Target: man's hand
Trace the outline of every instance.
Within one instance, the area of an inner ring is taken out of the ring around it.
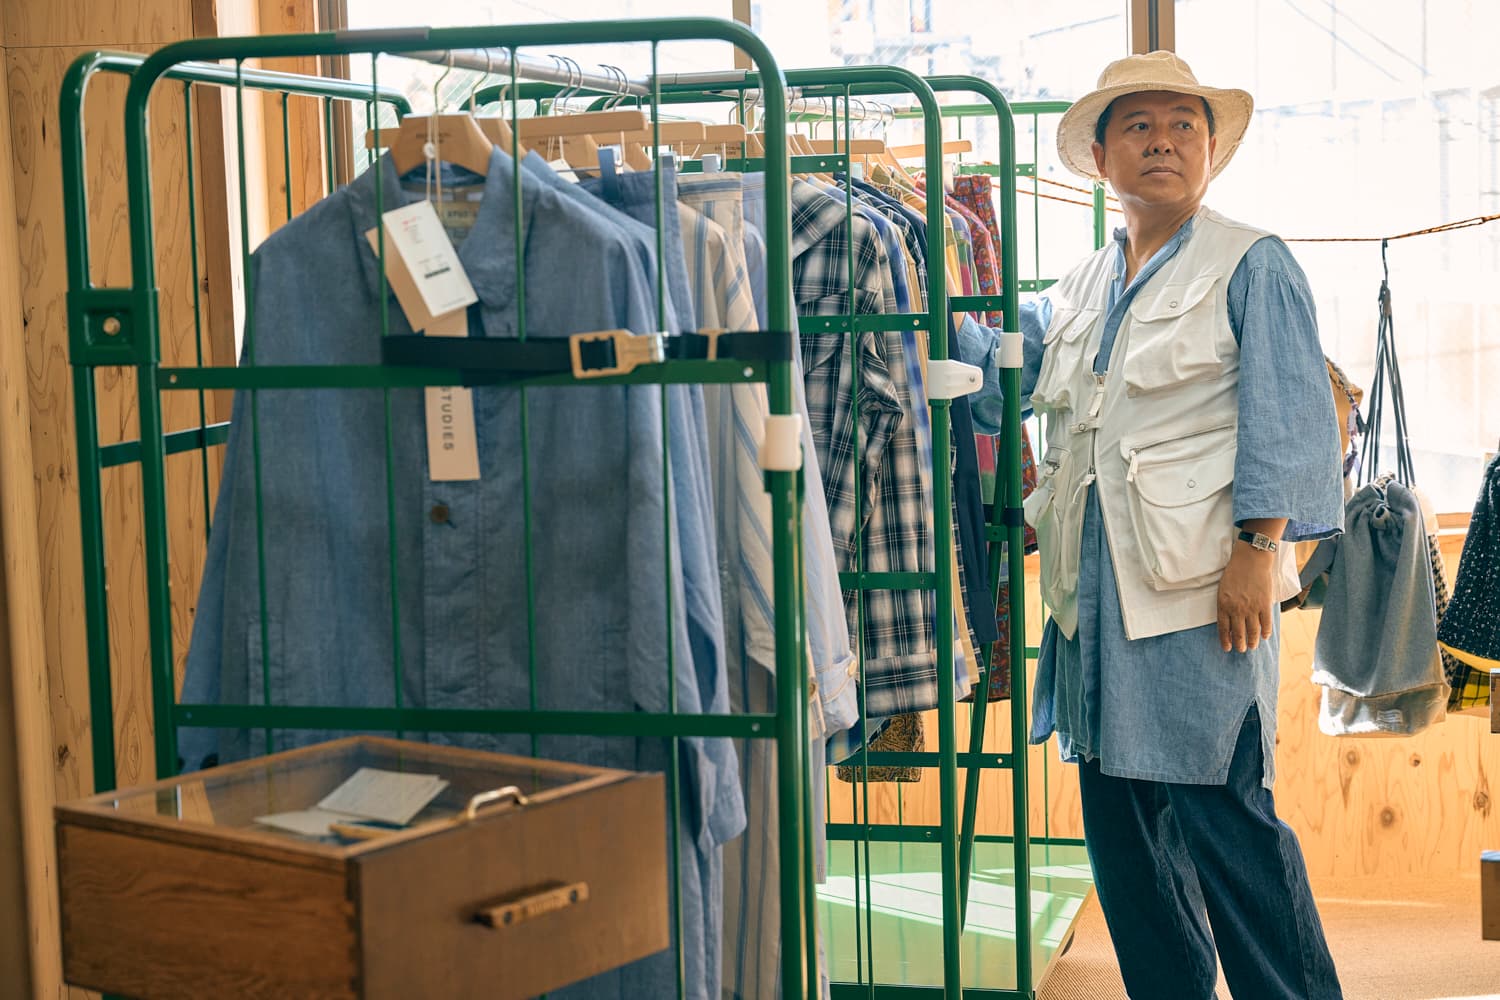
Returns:
[[[1267,640],[1273,635],[1275,553],[1259,551],[1246,543],[1235,541],[1230,561],[1221,579],[1218,597],[1218,623],[1221,648],[1226,652],[1237,651],[1241,653],[1256,649],[1263,638]]]

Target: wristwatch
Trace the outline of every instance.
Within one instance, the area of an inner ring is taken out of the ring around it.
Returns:
[[[1253,533],[1242,530],[1238,532],[1238,540],[1246,542],[1256,549],[1266,552],[1276,552],[1279,546],[1277,541],[1261,533]]]

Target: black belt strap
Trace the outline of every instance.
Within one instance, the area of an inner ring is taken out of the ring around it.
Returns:
[[[396,335],[382,337],[382,362],[389,366],[443,368],[528,375],[573,373],[579,379],[626,373],[639,365],[671,360],[791,361],[795,340],[789,333],[707,331],[667,337],[656,335],[634,335],[624,331],[606,331],[561,338],[463,338]]]

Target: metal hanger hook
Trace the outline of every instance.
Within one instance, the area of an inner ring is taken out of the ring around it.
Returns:
[[[493,62],[492,53],[489,48],[483,49],[485,57],[486,67],[483,75],[477,79],[470,93],[468,101],[469,111],[471,115],[475,113],[477,96],[484,83],[493,72]]]
[[[580,64],[570,56],[563,56],[569,67],[571,88],[568,94],[568,98],[576,97],[583,89],[584,73]]]
[[[434,84],[433,90],[434,104],[434,114],[442,114],[442,105],[440,94],[442,84],[454,70],[454,59],[452,50],[447,50],[446,55],[446,68]]]
[[[607,63],[604,67],[610,71],[612,79],[618,80],[619,89],[618,94],[608,106],[615,107],[621,106],[630,95],[628,77],[623,68]]]

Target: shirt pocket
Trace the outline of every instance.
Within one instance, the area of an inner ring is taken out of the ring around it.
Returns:
[[[1227,316],[1217,314],[1223,309],[1214,291],[1219,282],[1219,275],[1207,275],[1188,282],[1170,283],[1139,293],[1130,305],[1131,325],[1122,372],[1128,396],[1137,396],[1185,383],[1216,379],[1224,374],[1226,365],[1220,353],[1221,327],[1227,327]]]
[[[1073,409],[1072,386],[1080,366],[1087,341],[1086,335],[1098,319],[1100,311],[1056,305],[1043,342],[1043,356],[1038,378],[1031,397],[1033,405],[1041,404],[1043,409],[1058,410]]]
[[[1200,587],[1216,579],[1228,564],[1234,539],[1232,492],[1236,453],[1236,430],[1231,424],[1156,443],[1121,448],[1129,464],[1126,479],[1127,503],[1148,582],[1158,592]]]
[[[1037,487],[1022,501],[1025,519],[1036,531],[1041,562],[1041,583],[1043,596],[1050,607],[1060,608],[1077,587],[1081,518],[1069,510],[1073,506],[1064,494],[1073,478],[1074,454],[1067,448],[1049,447],[1039,469]]]

